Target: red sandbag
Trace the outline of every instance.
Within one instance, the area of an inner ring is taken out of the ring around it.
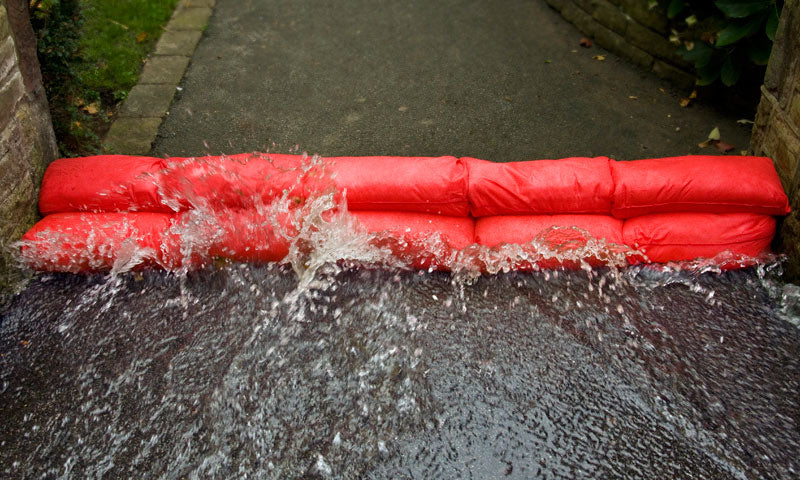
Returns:
[[[622,243],[622,221],[607,215],[528,215],[524,216],[501,216],[483,217],[476,220],[475,234],[476,242],[489,247],[495,247],[505,244],[520,244],[526,253],[526,259],[512,259],[514,269],[529,270],[535,266],[542,269],[564,268],[579,268],[581,259],[586,261],[591,265],[602,265],[608,263],[608,254],[615,254]],[[604,240],[607,244],[603,246],[596,252],[586,248],[592,238]]]
[[[628,218],[647,214],[673,212],[739,213],[754,213],[770,215],[784,215],[790,212],[789,204],[772,161],[765,157],[719,156],[686,156],[670,158],[611,162],[611,169],[615,185],[612,214],[619,218]]]
[[[44,175],[39,201],[39,210],[44,215],[60,212],[81,211],[101,212],[132,211],[170,212],[169,208],[162,203],[158,193],[159,173],[164,167],[163,159],[149,157],[114,155],[103,155],[90,157],[58,159],[50,164]]]
[[[581,213],[586,214],[610,214],[613,185],[607,157],[590,158],[568,158],[560,160],[545,160],[505,163],[497,163],[471,158],[463,158],[469,173],[469,187],[468,196],[473,216],[478,217],[500,215]]]
[[[664,262],[690,260],[698,258],[712,258],[725,251],[753,257],[767,250],[774,236],[776,222],[772,216],[747,213],[714,214],[710,213],[666,213],[636,217],[625,221],[623,227],[623,239],[626,244],[643,252],[653,262]]]
[[[426,268],[431,267],[445,269],[448,260],[454,252],[474,243],[474,220],[470,217],[451,217],[419,213],[375,211],[354,211],[351,215],[370,233],[383,234],[374,240],[378,246],[390,248],[394,255],[407,261],[416,268]]]
[[[174,268],[180,265],[181,259],[178,238],[168,232],[175,218],[169,214],[144,212],[134,213],[102,213],[69,212],[47,215],[23,236],[21,255],[24,262],[33,268],[40,270],[77,273],[87,271],[109,270],[117,264],[118,269],[138,255],[143,262],[133,261],[138,265],[148,265],[157,264],[165,268]]]
[[[555,239],[560,237],[566,240],[582,235],[577,231],[568,227],[576,227],[587,232],[594,238],[603,239],[609,243],[623,244],[622,229],[622,221],[607,215],[527,215],[525,216],[497,216],[480,218],[476,220],[475,237],[477,243],[491,247],[504,243],[524,244],[529,242],[540,234],[556,227],[566,227],[557,230],[560,234],[550,238]]]
[[[293,237],[297,235],[297,229],[290,223],[287,213],[275,214],[253,210],[235,210],[215,213],[190,211],[182,213],[178,229],[186,239],[192,239],[192,243],[184,242],[184,256],[190,247],[192,251],[190,256],[192,265],[199,266],[210,264],[215,258],[222,258],[244,262],[269,262],[280,261],[288,254],[290,241],[286,236]]]
[[[336,157],[326,158],[326,171],[331,174],[338,189],[346,189],[349,210],[397,211],[427,213],[450,216],[466,216],[470,213],[467,198],[467,172],[463,164],[454,157]]]
[[[287,200],[300,205],[312,193],[309,185],[318,183],[319,174],[316,168],[312,168],[311,159],[301,155],[247,153],[235,155],[188,158],[172,158],[165,160],[167,167],[163,175],[162,185],[166,198],[170,199],[174,208],[181,210],[203,206],[214,209],[243,208],[253,208],[259,205],[267,205],[288,191]]]

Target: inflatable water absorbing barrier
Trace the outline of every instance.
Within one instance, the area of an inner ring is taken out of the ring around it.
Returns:
[[[378,235],[385,246],[417,268],[448,268],[442,257],[470,249],[495,249],[511,245],[529,245],[544,237],[562,249],[585,246],[588,238],[600,239],[604,245],[630,249],[627,263],[687,261],[715,257],[725,252],[742,257],[755,257],[767,251],[775,233],[775,216],[787,215],[791,209],[771,159],[762,157],[691,156],[618,162],[605,157],[496,163],[473,158],[439,157],[320,157],[255,153],[215,157],[169,158],[109,155],[55,160],[45,172],[38,205],[44,218],[23,236],[20,246],[22,260],[39,270],[75,272],[108,270],[126,262],[172,269],[205,265],[220,257],[237,261],[268,262],[284,260],[296,236],[307,229],[302,215],[311,215],[311,200],[326,195],[336,200],[314,218],[333,215],[344,200],[355,227]],[[571,267],[576,260],[534,255],[529,261],[514,264],[518,269]],[[604,264],[595,253],[582,258],[592,265]],[[204,248],[187,248],[187,236]],[[747,266],[747,261],[731,263],[727,268]]]

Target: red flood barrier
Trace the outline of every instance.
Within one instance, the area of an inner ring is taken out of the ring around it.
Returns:
[[[39,198],[39,209],[43,216],[53,213],[81,211],[108,212],[142,211],[157,212],[170,212],[170,208],[163,204],[158,192],[158,188],[161,181],[161,172],[165,167],[165,160],[149,157],[114,155],[105,155],[79,158],[65,158],[56,160],[50,164],[44,175]]]
[[[165,160],[165,170],[161,178],[161,186],[166,198],[173,200],[179,209],[183,210],[195,207],[209,207],[213,209],[245,209],[268,204],[286,194],[288,201],[297,204],[303,203],[313,192],[316,185],[312,185],[310,179],[320,175],[317,171],[310,172],[314,167],[310,158],[302,155],[268,154],[254,154],[233,155],[190,158],[173,157]]]
[[[473,158],[439,157],[314,157],[258,153],[213,157],[156,159],[148,157],[104,156],[57,160],[47,171],[40,195],[40,208],[45,217],[22,238],[22,259],[37,269],[75,272],[103,270],[123,266],[136,254],[144,264],[171,268],[206,265],[216,257],[259,262],[279,261],[287,255],[301,222],[306,201],[323,193],[343,194],[354,218],[366,231],[375,233],[374,244],[388,248],[395,256],[418,268],[447,268],[456,253],[476,244],[500,253],[506,244],[521,245],[529,261],[516,262],[514,269],[576,267],[580,261],[561,254],[571,251],[594,266],[629,253],[628,247],[637,248],[652,262],[665,262],[717,256],[721,252],[752,256],[767,250],[775,230],[775,215],[787,214],[790,208],[771,160],[761,157],[717,157],[695,156],[620,162],[603,157],[517,162],[499,164]],[[604,240],[605,253],[599,252],[589,236]],[[632,254],[627,259],[634,264],[646,259]],[[278,198],[286,203],[268,208]]]
[[[469,172],[469,199],[472,216],[479,217],[497,215],[585,213],[590,214],[609,214],[611,210],[611,200],[614,189],[607,157],[591,158],[570,158],[559,160],[542,160],[506,163],[497,163],[471,158],[463,158]]]
[[[591,239],[599,239],[604,243],[597,247],[608,253],[623,243],[623,222],[608,215],[513,215],[484,217],[476,219],[475,234],[476,243],[490,247],[495,247],[505,244],[528,244],[535,240],[538,251],[531,252],[543,256],[530,262],[517,262],[516,269],[532,269],[534,263],[540,268],[577,268],[581,265],[576,259],[564,260],[557,257],[566,256],[575,257],[570,253],[587,247]],[[604,259],[597,259],[597,252],[587,250],[583,258],[588,264],[598,266],[606,263]]]
[[[333,157],[325,159],[326,171],[330,173],[337,188],[346,191],[348,205],[351,210],[367,210],[413,212],[426,213],[450,216],[469,216],[467,172],[465,166],[455,157],[380,157]]]
[[[169,269],[178,267],[181,263],[181,257],[179,239],[170,233],[170,228],[175,222],[175,216],[170,214],[145,212],[127,213],[101,213],[68,212],[47,215],[23,236],[22,258],[30,265],[39,270],[77,273],[85,271],[100,271],[112,269],[116,263],[123,261],[136,254],[145,254],[143,265],[157,265]]]
[[[611,170],[615,186],[612,213],[620,219],[655,213],[678,212],[730,213],[755,213],[769,215],[785,215],[789,213],[789,204],[772,161],[767,157],[705,156],[687,156],[668,158],[611,162]]]
[[[650,261],[660,263],[674,261],[691,260],[702,257],[711,258],[724,251],[753,257],[767,250],[775,233],[775,219],[771,216],[748,213],[730,213],[724,214],[702,213],[666,213],[641,216],[626,220],[623,227],[623,239],[626,244],[638,249],[648,257]]]

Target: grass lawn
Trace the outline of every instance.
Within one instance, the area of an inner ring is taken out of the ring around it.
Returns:
[[[163,27],[169,19],[178,0],[82,0],[82,10],[85,20],[81,42],[83,62],[77,70],[79,81],[88,89],[98,92],[102,97],[104,104],[108,101],[124,99],[125,95],[135,84],[142,66],[142,61],[153,48],[161,33]]]
[[[39,57],[57,139],[62,156],[73,156],[102,153],[100,141],[107,131],[119,105],[136,82],[145,58],[153,48],[179,0],[32,0],[30,4],[32,24],[38,38]]]

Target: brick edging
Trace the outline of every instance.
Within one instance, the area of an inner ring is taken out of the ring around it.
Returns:
[[[681,88],[689,89],[696,83],[691,64],[677,55],[678,46],[671,43],[666,37],[668,33],[666,16],[649,8],[643,0],[545,0],[549,5],[560,13],[562,17],[574,25],[585,34],[593,38],[597,44],[614,53],[630,60],[634,63]]]
[[[167,114],[175,93],[213,11],[215,0],[180,0],[156,45],[154,51],[149,55],[135,86],[131,89],[116,118],[103,141],[103,147],[114,153],[123,154],[147,154],[156,138],[161,123]]]

